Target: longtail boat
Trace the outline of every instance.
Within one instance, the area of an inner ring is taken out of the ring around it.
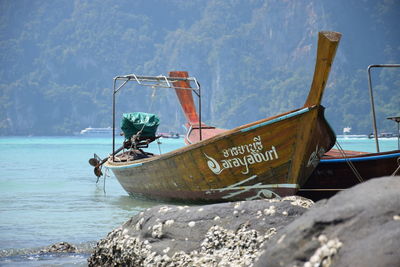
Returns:
[[[398,149],[390,151],[373,153],[360,151],[352,151],[340,149],[331,149],[323,155],[317,167],[313,172],[304,185],[299,188],[298,195],[317,201],[324,198],[329,198],[338,192],[349,188],[355,185],[377,177],[400,175],[400,138],[399,134],[400,122],[400,117],[388,117],[387,119],[397,122],[397,133],[393,135],[398,137]],[[199,131],[198,116],[194,107],[194,102],[190,95],[185,92],[177,91],[178,96],[187,121],[186,126],[187,134],[184,141],[188,144],[199,141]],[[370,73],[371,67],[400,67],[399,64],[386,64],[382,65],[370,65],[368,68],[368,73],[371,102],[371,107],[374,111],[374,104]],[[203,126],[203,136],[208,138],[226,130],[204,125]],[[375,116],[373,111],[373,124],[375,127],[373,136],[386,137],[387,135],[382,136],[377,134]],[[378,141],[376,138],[377,150],[379,152],[379,146]]]
[[[355,185],[366,181],[373,178],[377,178],[385,176],[391,176],[400,175],[400,150],[396,150],[377,153],[373,153],[354,151],[349,151],[331,150],[324,155],[317,167],[307,181],[299,190],[297,194],[315,201],[325,198],[329,198],[338,192],[349,188]]]
[[[384,152],[380,152],[379,143],[379,136],[376,124],[374,97],[371,75],[372,68],[400,68],[400,64],[374,64],[367,67],[370,100],[371,106],[372,121],[377,152],[373,153],[369,152],[353,151],[343,150],[339,145],[338,149],[333,149],[327,152],[323,157],[315,170],[307,181],[298,192],[298,195],[311,199],[315,201],[325,198],[329,198],[338,192],[349,188],[357,184],[373,178],[377,178],[387,176],[400,176],[400,117],[394,116],[386,118],[397,122],[397,129],[398,149]]]
[[[101,164],[112,171],[124,189],[131,195],[166,201],[177,201],[214,202],[272,198],[295,194],[315,169],[322,155],[334,145],[336,137],[324,116],[324,107],[320,104],[341,34],[334,32],[319,32],[317,56],[313,80],[309,94],[303,107],[292,111],[244,125],[231,130],[221,130],[205,125],[201,120],[201,111],[199,116],[191,109],[194,105],[189,104],[185,113],[189,118],[188,145],[176,150],[160,155],[149,154],[142,149],[158,137],[153,134],[142,135],[147,126],[153,127],[158,120],[153,115],[143,114],[129,116],[133,125],[138,120],[137,132],[129,133],[129,139],[125,134],[125,141],[121,148],[115,150],[115,96],[127,82],[133,81],[141,85],[156,86],[175,89],[184,106],[192,93],[201,96],[200,86],[196,79],[188,76],[187,72],[175,71],[166,76],[140,76],[133,74],[114,77],[113,106],[113,125],[114,133],[112,155],[104,160],[91,159],[90,163],[94,166],[96,175],[101,176]],[[137,120],[140,116],[146,118]],[[199,99],[199,109],[201,104]]]

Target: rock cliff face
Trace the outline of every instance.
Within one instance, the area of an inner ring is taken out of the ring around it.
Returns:
[[[328,200],[322,200],[313,205],[312,201],[297,197],[291,197],[280,200],[263,200],[239,202],[200,206],[160,206],[149,209],[133,217],[123,225],[113,231],[104,239],[98,242],[94,252],[88,260],[90,266],[109,265],[148,266],[303,266],[399,266],[400,258],[398,251],[400,244],[400,180],[398,176],[374,179],[338,194]]]
[[[150,75],[164,74],[173,70],[185,70],[199,79],[202,86],[203,120],[220,127],[230,128],[299,107],[303,103],[311,83],[318,31],[326,30],[341,31],[343,36],[332,70],[324,99],[331,125],[337,130],[351,124],[354,132],[367,133],[370,129],[370,118],[364,114],[370,110],[366,87],[366,67],[371,64],[399,61],[400,30],[398,24],[400,6],[397,1],[377,0],[349,0],[325,1],[313,0],[279,1],[275,0],[233,1],[172,0],[164,3],[156,0],[116,1],[107,0],[87,2],[61,0],[48,2],[18,1],[0,1],[1,18],[0,31],[1,40],[0,49],[0,135],[54,135],[71,134],[89,126],[109,127],[111,112],[110,96],[113,76],[131,73]],[[127,93],[118,99],[118,109],[127,111],[140,110],[160,114],[162,131],[180,131],[184,119],[175,96],[160,90],[153,101],[150,90],[137,100],[137,95]],[[393,131],[393,124],[385,120],[398,106],[399,92],[397,85],[399,74],[379,74],[380,79],[374,79],[374,85],[381,87],[381,94],[376,94],[376,103],[383,103],[376,113],[390,113],[381,115],[382,131]],[[152,102],[155,109],[149,110]]]

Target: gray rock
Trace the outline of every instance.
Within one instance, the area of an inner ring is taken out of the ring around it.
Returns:
[[[279,232],[270,242],[266,242],[263,247],[264,251],[256,262],[254,266],[339,266],[343,267],[358,266],[369,267],[400,266],[400,176],[374,179],[337,194],[327,201],[318,204]]]
[[[279,200],[260,200],[199,206],[178,206],[168,205],[153,207],[133,217],[123,225],[113,231],[96,245],[95,251],[88,260],[89,266],[108,265],[149,266],[173,266],[228,265],[247,266],[251,264],[259,253],[259,248],[284,227],[305,212],[314,202],[298,197],[290,197]]]
[[[77,248],[73,245],[67,242],[60,242],[55,244],[54,244],[40,251],[42,253],[73,253],[77,252]]]
[[[295,267],[326,266],[384,266],[400,266],[400,180],[398,176],[374,179],[342,192],[327,200],[319,201],[307,211],[312,202],[301,198],[286,198],[281,201],[273,201],[261,200],[210,205],[185,207],[166,205],[146,210],[110,233],[107,237],[99,242],[88,261],[90,266],[109,265],[146,266],[286,266]]]

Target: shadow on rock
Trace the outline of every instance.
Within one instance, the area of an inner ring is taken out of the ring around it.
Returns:
[[[272,241],[264,244],[262,254],[256,262],[255,266],[358,266],[369,267],[400,266],[400,176],[377,178],[356,186],[348,190],[341,192],[330,199],[314,207],[279,232]]]

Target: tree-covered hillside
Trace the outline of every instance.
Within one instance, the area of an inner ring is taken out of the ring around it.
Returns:
[[[337,133],[341,134],[344,127],[351,126],[353,133],[370,133],[372,129],[366,68],[369,64],[400,63],[400,2],[396,0],[302,0],[296,1],[262,0],[168,0],[102,0],[94,1],[2,0],[0,7],[0,135],[68,135],[87,127],[106,127],[111,125],[111,97],[113,76],[132,73],[150,75],[166,74],[172,70],[185,70],[198,79],[202,86],[203,117],[208,124],[229,128],[302,106],[308,93],[314,69],[317,33],[322,30],[342,31],[343,35],[322,104],[326,105],[326,116]],[[118,112],[142,111],[160,114],[162,131],[180,130],[184,120],[174,93],[163,90],[153,91],[131,86],[118,96]],[[395,131],[395,125],[384,118],[391,116],[400,116],[400,69],[375,70],[373,75],[379,130],[384,131]]]

